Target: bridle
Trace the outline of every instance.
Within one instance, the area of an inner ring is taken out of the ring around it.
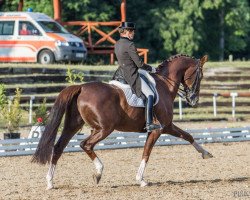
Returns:
[[[200,83],[203,76],[202,67],[199,59],[197,59],[197,63],[195,69],[191,75],[187,78],[182,80],[178,88],[177,94],[183,99],[187,101],[190,105],[193,105],[192,101],[198,96],[200,89]],[[169,78],[161,77],[167,82],[174,87],[178,84],[177,83]],[[194,82],[193,82],[191,87],[188,87],[185,82],[187,80],[192,78],[195,73],[195,77]]]
[[[193,105],[193,103],[192,101],[198,96],[200,89],[200,83],[203,76],[203,74],[201,64],[199,59],[196,61],[198,61],[195,68],[194,72],[187,78],[182,80],[182,81],[179,88],[178,89],[178,94],[181,98],[186,100],[190,105]],[[192,83],[191,87],[188,87],[186,84],[186,80],[190,79],[192,78],[195,73],[195,78],[193,83]]]

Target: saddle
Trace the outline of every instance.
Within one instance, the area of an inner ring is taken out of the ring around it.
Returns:
[[[123,81],[121,82],[117,80],[113,80],[108,83],[114,85],[121,89],[123,91],[127,101],[130,106],[135,107],[145,107],[145,104],[142,98],[138,98],[132,91],[131,87]],[[154,79],[147,71],[139,69],[138,71],[140,75],[140,77],[144,79],[144,80],[149,86],[154,93],[155,99],[154,105],[156,105],[157,104],[159,100],[159,96],[157,91],[156,88],[156,83]]]

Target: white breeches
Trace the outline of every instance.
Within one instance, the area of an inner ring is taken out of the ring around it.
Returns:
[[[154,93],[153,92],[146,82],[140,77],[141,83],[141,89],[143,94],[148,98],[148,96],[152,95],[154,98]]]

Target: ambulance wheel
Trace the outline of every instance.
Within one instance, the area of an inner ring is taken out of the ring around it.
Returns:
[[[52,51],[48,50],[42,50],[39,54],[38,58],[38,62],[42,64],[53,64],[55,61],[54,55]]]

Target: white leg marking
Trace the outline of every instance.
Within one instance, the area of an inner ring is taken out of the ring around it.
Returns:
[[[142,160],[137,173],[136,178],[137,181],[141,181],[143,179],[143,175],[146,165],[146,163],[144,159]]]
[[[102,174],[102,173],[104,166],[101,161],[97,156],[93,161],[94,164],[97,171],[97,174]]]
[[[211,154],[203,148],[202,148],[195,140],[192,144],[199,153],[202,153],[203,160],[204,159],[212,158],[214,156]]]
[[[199,153],[203,153],[205,151],[195,140],[192,144]]]
[[[146,163],[144,158],[143,160],[142,160],[140,165],[136,176],[136,180],[139,181],[141,187],[143,187],[147,185],[147,181],[146,183],[143,179],[143,175],[146,167]]]
[[[48,172],[46,177],[47,183],[47,190],[49,190],[53,188],[53,178],[55,170],[56,165],[52,164],[50,164]]]

